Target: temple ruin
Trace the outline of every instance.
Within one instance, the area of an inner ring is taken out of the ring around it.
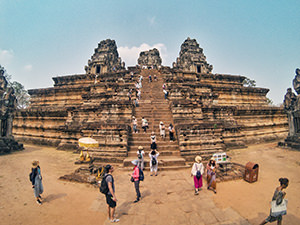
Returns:
[[[289,130],[288,135],[284,142],[278,144],[294,148],[299,150],[300,148],[300,70],[298,67],[295,72],[296,72],[295,78],[293,80],[293,85],[294,89],[298,95],[294,94],[291,88],[288,88],[283,102],[285,111],[288,117]]]
[[[0,154],[7,153],[8,153],[15,150],[21,150],[23,149],[23,145],[18,143],[14,138],[13,133],[12,135],[13,121],[14,117],[17,106],[17,101],[14,93],[14,89],[13,88],[8,86],[8,83],[4,75],[4,70],[1,66],[0,71],[0,98],[1,96],[0,105]]]
[[[139,145],[143,145],[147,155],[150,149],[150,134],[153,130],[158,138],[157,146],[160,153],[159,161],[160,167],[171,168],[185,167],[187,161],[193,161],[196,155],[201,155],[206,161],[214,152],[220,152],[235,148],[245,147],[250,144],[276,140],[285,138],[288,131],[287,119],[283,108],[268,105],[266,95],[269,90],[265,88],[251,87],[246,87],[242,84],[246,77],[237,75],[217,74],[212,73],[213,67],[207,61],[202,49],[195,39],[188,39],[182,44],[178,59],[173,64],[173,68],[162,66],[158,50],[154,49],[140,54],[137,66],[126,69],[118,55],[116,44],[111,40],[101,41],[85,68],[86,74],[53,77],[54,87],[42,89],[28,90],[31,97],[31,104],[29,108],[18,112],[14,122],[14,134],[19,140],[37,144],[45,144],[55,146],[59,149],[78,149],[78,139],[82,137],[92,137],[99,142],[99,148],[94,148],[89,150],[92,157],[99,162],[116,162],[130,167],[130,161],[136,157],[136,152]],[[176,142],[171,142],[159,138],[159,121],[164,121],[166,127],[171,123],[175,126],[176,134]],[[137,108],[128,97],[128,92],[135,89],[135,83],[141,74],[144,78],[141,99]],[[138,119],[138,127],[141,132],[141,119],[143,115],[149,121],[149,133],[140,132],[134,135],[131,128],[132,115]],[[169,93],[168,100],[164,99],[162,87],[165,83]],[[158,77],[157,81],[150,83],[146,79],[150,74]]]

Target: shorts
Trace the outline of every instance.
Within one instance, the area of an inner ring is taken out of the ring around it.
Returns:
[[[113,199],[112,200],[113,196],[109,194],[106,194],[106,201],[110,208],[115,208],[116,207],[116,203]]]

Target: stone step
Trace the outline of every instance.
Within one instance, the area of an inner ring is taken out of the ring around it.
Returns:
[[[178,149],[174,149],[173,151],[168,149],[169,150],[163,150],[159,149],[160,156],[181,156],[180,151],[179,153]],[[134,149],[133,151],[129,151],[128,153],[128,157],[136,157],[137,155],[137,148],[134,152]],[[148,153],[150,152],[150,148],[148,149],[144,149],[145,153],[146,151],[146,156],[145,157],[149,156],[147,154]]]
[[[192,168],[191,167],[190,165],[177,165],[173,166],[158,166],[158,171],[162,171],[175,170],[179,170],[188,168]],[[129,167],[120,167],[121,170],[130,171],[132,171],[132,167],[128,166]],[[144,171],[149,171],[150,169],[149,165],[148,167],[147,165],[145,168],[144,166]]]
[[[159,156],[158,159],[158,167],[163,166],[184,166],[186,161],[184,158],[176,156]],[[128,158],[124,159],[123,164],[124,167],[132,167],[132,165],[131,161],[137,159],[137,157],[126,157]],[[150,158],[146,156],[145,156],[144,160],[144,164],[146,167],[149,166],[150,160]]]

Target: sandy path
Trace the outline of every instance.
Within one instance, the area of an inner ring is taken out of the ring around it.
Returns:
[[[150,177],[148,171],[145,172],[146,178],[141,184],[142,200],[136,204],[132,203],[135,198],[135,193],[133,185],[129,180],[128,172],[117,169],[114,173],[118,200],[117,215],[121,220],[119,224],[209,224],[249,224],[245,218],[255,225],[268,214],[270,199],[277,184],[277,179],[281,176],[287,176],[291,181],[290,185],[287,190],[287,196],[289,200],[289,208],[288,215],[284,217],[284,224],[300,224],[299,193],[299,172],[300,152],[295,152],[278,149],[270,145],[254,146],[244,150],[236,150],[231,153],[232,157],[244,164],[250,160],[256,162],[260,165],[259,182],[250,184],[241,180],[222,183],[218,184],[218,194],[216,195],[204,188],[197,197],[193,195],[193,181],[189,174],[189,169],[177,171],[161,171],[158,177]],[[64,224],[68,225],[91,224],[110,224],[106,215],[106,204],[103,196],[97,189],[86,184],[73,183],[57,180],[59,176],[71,173],[79,166],[73,164],[78,155],[45,147],[26,146],[26,150],[8,155],[0,156],[0,212],[1,224],[28,224],[32,225],[39,224]],[[44,203],[41,207],[35,203],[31,186],[28,177],[33,159],[38,159],[41,166],[45,191],[44,195],[45,199]],[[277,166],[281,168],[274,171]]]

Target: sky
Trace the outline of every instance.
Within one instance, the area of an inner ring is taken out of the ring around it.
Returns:
[[[160,52],[163,66],[171,66],[179,55],[181,45],[187,37],[197,40],[205,55],[209,64],[213,65],[213,73],[242,75],[256,81],[258,87],[271,89],[267,96],[277,105],[281,103],[288,87],[292,87],[292,81],[295,76],[295,69],[300,67],[300,0],[187,0],[183,1],[175,0],[153,0],[149,1],[135,0],[62,0],[0,0],[0,63],[12,77],[12,79],[21,83],[28,89],[44,88],[53,86],[52,77],[85,73],[84,67],[93,54],[99,42],[108,38],[116,41],[120,56],[127,66],[136,65],[139,53],[156,47]]]

